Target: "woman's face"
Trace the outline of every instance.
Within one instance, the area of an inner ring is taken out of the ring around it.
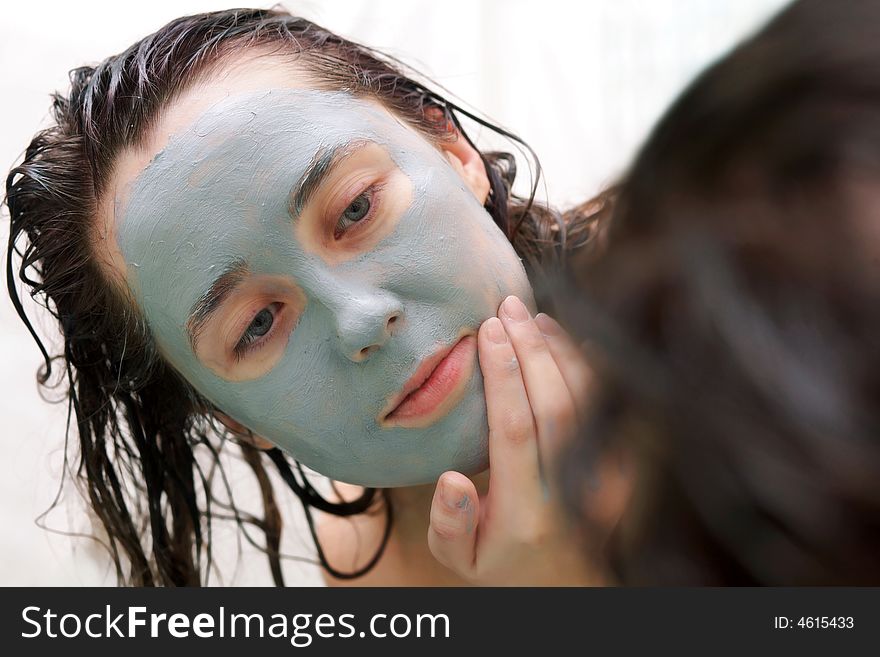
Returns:
[[[115,235],[115,258],[166,359],[202,394],[226,414],[322,474],[344,481],[375,486],[427,484],[449,468],[473,474],[487,466],[487,420],[474,336],[479,326],[509,293],[531,301],[531,291],[519,259],[467,184],[439,149],[376,103],[344,93],[303,88],[277,67],[254,75],[228,75],[179,101],[157,130],[153,146],[129,155],[118,167],[109,226]]]

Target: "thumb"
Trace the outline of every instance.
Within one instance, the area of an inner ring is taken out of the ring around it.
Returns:
[[[471,480],[458,472],[448,471],[440,477],[432,501],[428,534],[428,544],[433,555],[440,563],[458,574],[467,575],[473,570],[475,562],[476,532],[479,515],[479,500],[476,488]]]

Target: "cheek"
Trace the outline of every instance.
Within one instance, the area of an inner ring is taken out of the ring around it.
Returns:
[[[320,313],[310,313],[304,316],[282,358],[269,373],[257,379],[240,382],[228,382],[215,377],[202,381],[206,389],[199,388],[225,412],[261,436],[283,447],[291,449],[298,457],[317,453],[329,456],[339,451],[332,446],[343,436],[362,434],[364,419],[376,415],[379,399],[377,394],[369,395],[371,381],[369,377],[352,378],[352,373],[334,351]]]
[[[502,300],[509,295],[516,295],[529,305],[534,303],[531,287],[521,262],[509,241],[494,223],[488,214],[483,213],[466,222],[461,222],[461,248],[454,251],[450,268],[458,285],[492,309],[493,315]]]

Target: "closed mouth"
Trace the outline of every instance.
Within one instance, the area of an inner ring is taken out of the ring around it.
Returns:
[[[378,424],[383,427],[402,427],[417,428],[431,425],[449,412],[460,400],[465,387],[473,372],[476,354],[476,337],[469,333],[452,345],[442,348],[424,360],[399,392],[391,398],[384,412],[379,417]]]

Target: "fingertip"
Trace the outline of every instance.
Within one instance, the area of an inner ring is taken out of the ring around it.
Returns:
[[[508,342],[507,334],[502,322],[498,317],[491,317],[482,323],[480,330],[480,335],[484,337],[488,342],[494,345],[502,345]]]
[[[457,551],[460,543],[467,540],[467,535],[472,532],[472,505],[470,496],[455,484],[450,483],[449,479],[441,479],[438,483],[437,491],[432,506],[430,515],[429,540],[438,541],[436,550],[432,549],[436,557],[448,565],[456,558],[451,554],[447,554],[448,550]]]
[[[447,482],[452,486],[464,492],[468,492],[467,489],[475,487],[473,483],[466,475],[456,471],[451,470],[443,473],[440,478],[440,482]]]
[[[500,311],[499,316],[503,316],[508,320],[516,323],[528,321],[531,317],[529,310],[519,298],[512,294],[504,299],[500,307]]]
[[[538,313],[535,317],[535,321],[542,334],[546,337],[556,337],[562,333],[562,329],[558,322],[548,315],[544,313]]]
[[[446,472],[440,479],[438,483],[438,494],[447,511],[453,514],[457,514],[465,510],[472,505],[473,490],[473,485],[468,478],[461,474],[456,472]]]

